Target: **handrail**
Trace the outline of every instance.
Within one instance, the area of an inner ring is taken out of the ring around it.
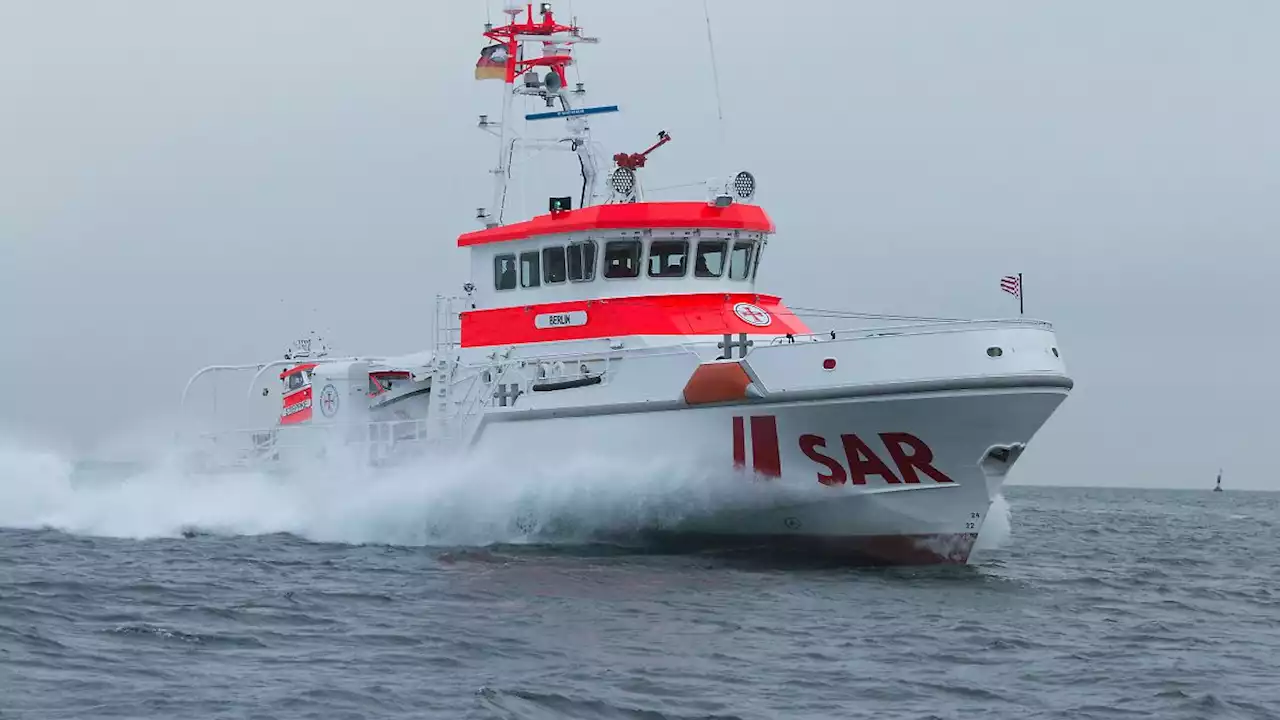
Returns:
[[[308,362],[304,359],[276,360],[263,365],[251,380],[247,392],[247,397],[252,398],[255,385],[264,372],[271,368]],[[386,359],[382,357],[362,356],[333,358],[327,357],[315,359],[317,364],[326,364],[336,362],[378,362]]]
[[[199,378],[208,373],[218,371],[233,371],[254,369],[258,370],[250,382],[248,393],[248,397],[252,397],[254,386],[263,373],[272,368],[307,362],[306,358],[300,359],[278,360],[235,365],[227,364],[212,365],[202,368],[191,376],[183,389],[180,402],[180,408],[184,408],[191,389]],[[329,357],[315,358],[317,364],[333,362],[377,362],[386,359],[382,357],[362,356],[333,358]]]
[[[951,320],[894,325],[837,329],[790,335],[791,339],[796,340],[807,338],[823,339],[829,337],[833,332],[837,335],[855,335],[841,339],[867,339],[891,333],[897,335],[909,334],[913,335],[930,334],[938,332],[954,332],[985,327],[1015,326],[1020,327],[1032,327],[1053,330],[1052,324],[1045,321],[1014,319],[977,319],[973,320]],[[786,336],[776,336],[770,341],[770,345],[790,343]]]
[[[513,347],[507,348],[508,356],[462,362],[456,357],[449,360],[456,372],[463,369],[474,370],[493,369],[496,375],[489,387],[505,378],[513,363],[603,361],[607,368],[614,359],[690,355],[700,362],[704,354],[697,352],[717,347],[711,339],[694,341],[636,347],[551,352],[513,357],[509,354]],[[809,340],[839,341],[866,340],[886,335],[919,335],[958,332],[985,327],[1028,327],[1053,330],[1052,324],[1045,321],[1021,318],[957,319],[943,318],[911,318],[917,322],[850,328],[786,335],[772,335],[763,348]],[[282,359],[256,363],[235,365],[225,364],[207,366],[194,373],[182,391],[180,407],[185,411],[193,385],[203,376],[211,372],[257,370],[249,384],[246,396],[251,399],[258,381],[271,369],[305,361],[307,359]],[[454,415],[465,423],[486,403],[485,388],[473,385],[466,395],[474,393]],[[385,356],[316,357],[318,363],[347,362],[386,362]],[[860,315],[851,313],[849,320]],[[895,316],[905,319],[909,316]]]
[[[227,370],[245,370],[262,367],[262,363],[251,363],[253,364],[233,365],[211,365],[200,369],[189,379],[181,394],[180,408],[184,409],[190,389],[200,377],[209,372]]]
[[[331,433],[334,429],[346,429],[354,427],[367,427],[371,426],[386,427],[412,425],[424,425],[430,421],[424,418],[413,418],[415,419],[370,420],[358,422],[342,423],[309,426],[305,425],[298,425],[290,427],[290,431],[317,434]],[[280,426],[264,426],[266,427],[240,428],[203,432],[194,434],[195,438],[204,439],[239,435],[248,436],[273,432],[280,429]]]
[[[786,308],[790,313],[779,313],[800,316],[874,320],[910,321],[933,322],[963,322],[984,321],[1018,323],[1038,323],[1043,321],[1036,319],[1021,317],[1014,318],[1010,317],[989,319],[975,318],[962,318],[862,312],[833,309],[790,306]]]
[[[1001,326],[1034,327],[1052,329],[1052,325],[1046,321],[1017,319],[967,319],[855,328],[847,328],[791,335],[797,341],[808,338],[826,339],[835,331],[838,340],[869,339],[887,333],[919,335],[943,332],[958,332],[983,326]],[[458,367],[471,369],[500,368],[505,372],[506,367],[514,363],[535,363],[559,361],[590,360],[608,361],[634,355],[637,350],[645,350],[644,357],[690,355],[700,359],[696,349],[711,349],[717,347],[712,341],[705,340],[629,349],[590,350],[526,355],[494,361],[460,363]],[[768,346],[788,343],[785,335],[778,335],[771,338]]]
[[[1052,329],[1052,325],[1046,321],[1026,319],[993,318],[989,319],[941,319],[925,322],[883,326],[835,329],[836,335],[857,336],[863,339],[887,332],[918,334],[956,331],[984,326],[1010,326]],[[594,359],[603,360],[632,356],[637,348],[628,349],[593,350],[526,355],[508,359],[503,362],[544,362],[560,360]],[[710,340],[674,343],[669,345],[645,346],[645,356],[652,357],[671,355],[692,354],[696,356],[695,348],[713,348],[716,344]],[[805,338],[827,338],[833,330],[791,335],[798,340]],[[771,338],[770,345],[788,342],[784,333]],[[490,367],[490,362],[466,363],[460,367]]]

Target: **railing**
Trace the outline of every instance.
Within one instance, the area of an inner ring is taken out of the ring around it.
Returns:
[[[281,428],[244,428],[199,434],[193,447],[188,448],[194,457],[207,459],[222,467],[244,467],[278,460],[325,456],[331,451],[358,452],[366,459],[375,463],[387,460],[401,448],[424,449],[435,444],[430,434],[428,419],[373,421],[362,423],[289,427],[287,433],[279,432]]]
[[[464,298],[453,296],[438,295],[436,297],[433,325],[433,348],[437,357],[460,346],[461,342],[461,327],[459,305],[465,302]]]
[[[606,350],[555,350],[514,358],[461,362],[456,353],[460,345],[458,303],[466,302],[465,298],[438,296],[433,330],[437,360],[448,364],[445,372],[435,371],[432,381],[446,384],[446,407],[453,412],[438,413],[434,402],[431,412],[435,421],[467,423],[491,401],[493,388],[508,378],[511,366],[517,363],[536,364],[560,363],[576,365],[587,363],[604,365],[602,382],[609,382],[611,362],[627,358],[691,355],[698,362],[721,355],[716,341],[709,338],[641,348],[616,347]],[[1051,323],[1029,319],[974,319],[875,314],[795,307],[790,314],[805,319],[811,328],[819,324],[810,319],[857,321],[833,329],[792,335],[753,336],[756,348],[803,342],[863,340],[891,336],[960,332],[983,328],[1029,327],[1052,330]],[[183,391],[182,402],[184,407],[192,387],[200,377],[212,373],[253,371],[255,379],[249,383],[251,394],[259,379],[274,368],[294,361],[272,360],[248,365],[215,365],[200,370],[189,380]],[[379,362],[379,356],[324,358],[325,362],[353,360]],[[521,390],[528,392],[537,377],[521,373]],[[455,385],[455,379],[472,381],[465,391]],[[496,375],[486,382],[480,376],[487,370]],[[462,397],[456,403],[453,396],[462,391]]]
[[[566,366],[565,378],[571,378],[583,364],[589,364],[590,375],[600,374],[602,383],[612,379],[617,360],[689,355],[696,364],[721,353],[716,340],[706,339],[665,345],[585,351],[554,351],[517,357],[499,354],[478,362],[462,362],[456,357],[436,356],[448,365],[433,372],[432,382],[443,384],[442,406],[433,399],[427,418],[415,420],[387,420],[353,424],[276,426],[202,433],[194,436],[203,442],[198,451],[214,450],[210,458],[223,466],[239,467],[280,459],[282,454],[298,453],[302,456],[322,456],[335,446],[364,454],[370,462],[380,463],[412,448],[462,445],[475,417],[494,402],[494,390],[516,376],[521,391],[528,393],[539,380],[538,365],[562,363]],[[900,322],[765,338],[756,335],[757,348],[791,343],[861,341],[882,338],[971,331],[984,328],[1053,328],[1048,322],[1020,319],[921,318],[829,313],[819,317]],[[260,375],[270,363],[239,366],[213,366],[196,374],[219,370],[257,370]],[[453,346],[447,333],[438,337],[438,349]],[[445,301],[445,313],[453,312],[451,303]],[[518,365],[527,368],[527,372],[513,372]],[[549,374],[548,381],[562,376]]]
[[[960,332],[985,328],[1029,327],[1050,330],[1054,329],[1052,324],[1045,321],[1025,319],[961,319],[939,318],[900,318],[918,320],[910,323],[838,328],[824,331],[778,336],[771,339],[769,345],[786,344],[803,340],[862,339],[900,335],[920,335],[947,332]],[[836,317],[847,320],[847,316],[832,315],[818,317]],[[795,313],[797,317],[807,317],[800,313]]]

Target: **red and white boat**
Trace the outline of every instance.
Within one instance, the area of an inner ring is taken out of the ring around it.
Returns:
[[[641,181],[648,154],[671,139],[665,132],[645,153],[617,153],[602,178],[589,123],[615,106],[585,106],[581,84],[569,89],[564,76],[577,44],[593,42],[543,4],[510,10],[507,24],[484,29],[489,42],[475,73],[503,80],[503,115],[497,123],[481,115],[480,127],[500,138],[493,202],[476,213],[482,227],[456,240],[471,259],[471,277],[461,298],[438,298],[435,344],[417,355],[336,357],[306,341],[281,361],[205,368],[187,386],[216,371],[251,370],[250,396],[272,405],[275,427],[243,433],[242,459],[278,464],[338,447],[355,447],[374,465],[439,452],[480,452],[512,456],[512,468],[585,449],[623,464],[658,455],[776,491],[747,506],[712,509],[655,531],[654,536],[714,545],[793,549],[883,563],[965,563],[1011,466],[1072,388],[1051,325],[1036,321],[901,320],[870,327],[866,315],[846,314],[852,327],[817,332],[777,296],[759,290],[755,278],[775,224],[754,199],[756,179],[744,170],[711,185],[706,197],[679,202],[646,202]],[[515,148],[538,144],[576,153],[584,178],[579,198],[550,197],[548,214],[506,223],[505,206]],[[524,118],[564,126],[547,141],[513,134],[513,102],[520,97],[544,100],[546,109]]]

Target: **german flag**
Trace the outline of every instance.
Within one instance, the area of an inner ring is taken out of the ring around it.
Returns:
[[[480,59],[476,62],[475,73],[475,80],[495,79],[505,80],[508,54],[507,47],[503,44],[495,44],[482,49]]]

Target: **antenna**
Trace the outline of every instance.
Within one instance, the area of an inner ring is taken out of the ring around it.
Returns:
[[[707,29],[708,44],[710,53],[718,121],[718,127],[716,167],[718,173],[722,162],[725,132],[720,87],[718,76],[718,66],[715,54],[709,10],[709,0],[703,0],[704,13]]]

